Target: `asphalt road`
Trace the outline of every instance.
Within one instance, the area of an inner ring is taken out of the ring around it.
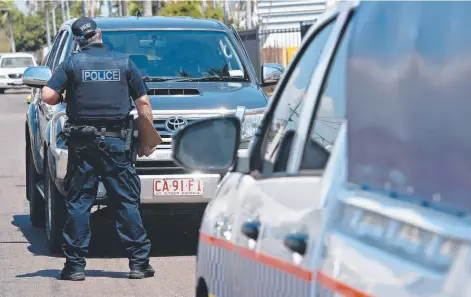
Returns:
[[[25,115],[28,105],[25,100],[28,94],[28,90],[9,91],[0,97],[0,296],[10,297],[73,296],[106,296],[119,297],[140,296],[179,297],[194,296],[195,286],[195,257],[198,224],[194,222],[178,225],[174,222],[153,221],[152,215],[144,216],[145,224],[151,237],[153,248],[151,262],[156,271],[155,277],[141,280],[127,280],[128,260],[123,254],[112,223],[95,216],[92,222],[92,239],[90,255],[87,261],[86,281],[82,282],[61,281],[56,278],[63,266],[64,258],[60,255],[52,255],[48,252],[45,242],[45,233],[43,229],[32,228],[29,219],[28,202],[25,197],[25,146],[24,133]]]

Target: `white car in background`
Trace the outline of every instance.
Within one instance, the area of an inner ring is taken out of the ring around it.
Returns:
[[[27,67],[33,66],[37,66],[36,60],[32,54],[24,53],[9,53],[7,54],[2,54],[0,57],[0,94],[4,93],[6,89],[23,88],[27,87],[23,83],[22,79],[23,73]]]

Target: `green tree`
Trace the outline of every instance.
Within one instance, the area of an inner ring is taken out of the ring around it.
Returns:
[[[198,1],[186,0],[188,1],[166,2],[162,2],[162,7],[157,15],[166,16],[188,16],[198,18],[211,18],[216,19],[222,21],[224,18],[223,10],[219,7],[213,7],[212,2],[208,2],[207,9],[204,15],[201,7],[201,3]]]
[[[14,14],[14,35],[16,46],[17,53],[18,52],[26,51],[30,52],[35,51],[39,49],[46,44],[46,31],[44,19],[41,14],[37,14],[26,16],[20,12]]]
[[[137,16],[136,15],[138,11],[142,14],[143,14],[143,1],[127,1],[128,9],[128,15],[135,16]]]
[[[224,13],[222,7],[215,7],[213,6],[213,2],[209,2],[206,9],[205,18],[209,18],[214,19],[221,21],[225,20],[224,19]]]

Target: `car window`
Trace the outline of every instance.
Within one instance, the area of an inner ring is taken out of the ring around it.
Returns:
[[[302,54],[290,76],[275,108],[271,123],[268,126],[265,137],[266,148],[265,155],[265,161],[272,165],[277,155],[283,137],[290,131],[295,131],[298,125],[299,117],[303,104],[305,94],[311,82],[312,77],[317,66],[325,44],[327,41],[333,26],[335,22],[331,22],[322,29],[314,38]]]
[[[49,68],[53,69],[53,65],[55,58],[56,52],[57,54],[57,49],[59,45],[64,32],[65,31],[61,31],[56,37],[53,44],[48,56],[48,59],[46,63],[46,66],[51,67]]]
[[[63,51],[63,49],[68,40],[69,34],[69,32],[67,31],[63,31],[65,32],[64,36],[61,40],[60,45],[58,49],[57,54],[54,60],[53,69],[55,69],[59,63],[59,61]]]
[[[302,160],[300,166],[300,170],[324,170],[331,152],[334,145],[341,126],[345,120],[346,114],[346,71],[348,40],[350,36],[351,27],[350,24],[342,39],[331,66],[317,109],[315,117],[310,128],[310,136],[306,143]]]
[[[34,66],[34,62],[32,57],[4,57],[1,62],[0,67],[3,68],[27,67]]]
[[[103,31],[103,42],[110,50],[128,54],[144,76],[155,77],[193,77],[222,76],[244,78],[249,78],[230,38],[225,32],[213,31],[183,30],[173,30],[147,31]]]

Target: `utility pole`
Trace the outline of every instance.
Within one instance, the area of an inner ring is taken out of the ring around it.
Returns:
[[[88,16],[88,12],[87,5],[88,7],[87,2],[89,1],[85,0],[82,0],[82,5],[83,3],[82,7],[84,16]]]
[[[70,13],[69,4],[69,0],[65,0],[66,8],[67,16],[67,20],[70,19]]]
[[[107,16],[111,17],[113,16],[112,5],[112,0],[108,0],[107,2],[108,8],[108,13],[109,15]]]
[[[48,49],[51,50],[51,38],[50,31],[49,14],[49,10],[47,5],[45,4],[44,8],[45,10],[45,15],[46,29],[46,33],[47,39]]]
[[[201,0],[201,7],[203,16],[207,15],[206,14],[207,6],[206,0]]]
[[[10,12],[8,12],[9,24],[10,35],[11,43],[12,52],[15,53],[16,53],[16,46],[14,38],[13,23],[12,16]]]
[[[249,0],[246,3],[246,29],[249,30],[252,28],[252,2],[253,1]]]
[[[55,10],[56,6],[56,2],[53,2],[52,13],[52,18],[53,30],[54,36],[56,35],[57,31],[56,23]]]
[[[143,1],[143,16],[151,16],[153,15],[152,6],[152,1],[150,0],[145,0],[147,1]]]
[[[227,24],[228,24],[230,19],[229,15],[230,13],[228,0],[223,0],[224,2],[223,1],[224,17],[224,23]]]
[[[127,2],[125,1],[120,0],[121,16],[127,16],[128,14],[128,9]]]
[[[62,20],[63,24],[66,20],[66,15],[65,15],[66,13],[65,8],[64,4],[65,6],[65,1],[63,0],[61,0],[61,3],[60,7],[61,5]]]

